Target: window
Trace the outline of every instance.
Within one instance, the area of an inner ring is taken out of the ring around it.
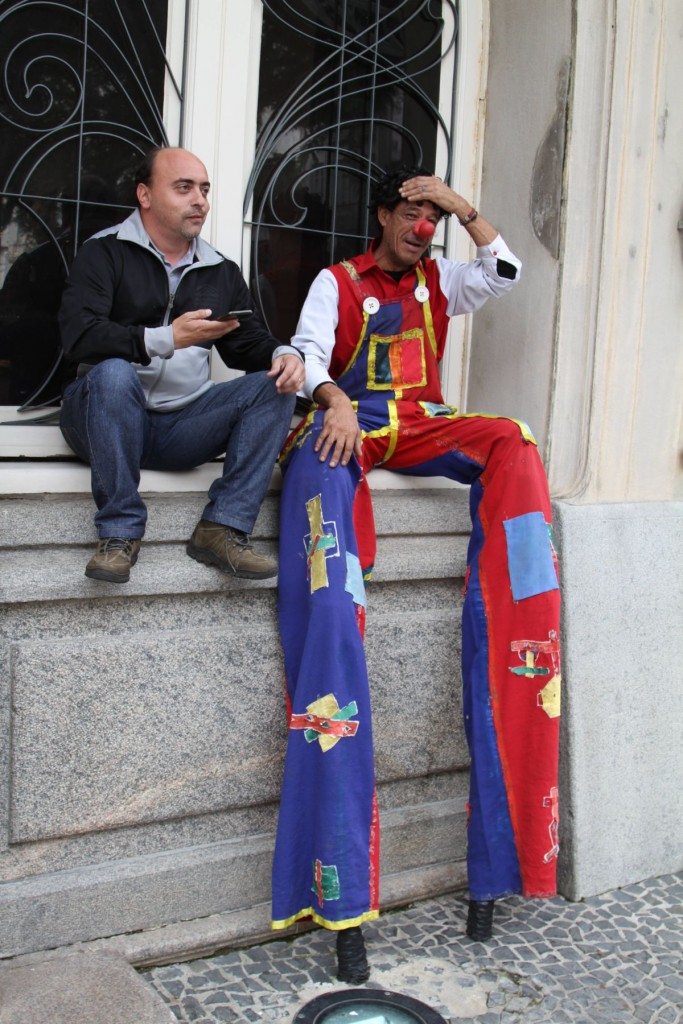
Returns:
[[[184,144],[204,160],[212,181],[212,209],[204,232],[206,239],[242,265],[275,334],[287,341],[312,277],[326,264],[362,249],[374,230],[365,213],[371,180],[390,162],[423,161],[444,178],[450,174],[453,153],[453,182],[470,192],[478,178],[478,125],[483,24],[479,0],[460,6],[451,0],[0,0],[5,75],[0,85],[0,343],[0,458],[69,458],[69,452],[57,426],[42,426],[39,421],[56,422],[54,402],[69,371],[58,362],[54,314],[76,244],[96,227],[122,219],[130,208],[128,169],[151,143]],[[466,326],[454,324],[444,363],[445,392],[459,402]],[[431,252],[467,257],[467,239],[441,222]],[[16,299],[23,272],[36,274],[47,286]],[[73,489],[76,481],[54,471],[39,489]],[[457,136],[450,131],[456,108],[455,82],[456,46],[460,47]],[[11,482],[5,472],[4,488],[24,486],[18,463]],[[211,373],[219,380],[232,373],[217,359]]]
[[[255,157],[246,197],[251,226],[251,284],[271,331],[284,340],[294,332],[300,308],[313,278],[322,267],[365,249],[375,230],[367,208],[372,181],[389,165],[424,164],[446,178],[450,175],[450,129],[439,109],[450,110],[453,88],[452,64],[441,96],[444,59],[453,58],[457,29],[455,3],[413,0],[264,0],[258,107],[258,132]]]
[[[0,0],[0,34],[3,41],[4,75],[0,83],[0,122],[3,144],[0,154],[0,405],[18,407],[25,413],[57,404],[62,386],[75,370],[60,359],[56,316],[68,269],[80,243],[101,228],[125,218],[134,204],[132,170],[151,145],[179,141],[177,136],[169,140],[163,112],[175,111],[172,120],[179,124],[180,88],[165,59],[169,0]]]

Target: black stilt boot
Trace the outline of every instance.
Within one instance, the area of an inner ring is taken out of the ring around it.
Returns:
[[[491,938],[492,934],[492,930],[494,907],[494,900],[483,901],[469,900],[466,930],[467,936],[476,941],[485,941]]]
[[[368,980],[370,973],[361,926],[356,926],[337,931],[337,980],[353,985],[361,984]]]

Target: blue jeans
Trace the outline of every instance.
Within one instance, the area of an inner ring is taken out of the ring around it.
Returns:
[[[296,396],[278,393],[272,380],[263,371],[215,385],[187,406],[174,411],[162,412],[147,410],[144,393],[134,366],[124,360],[109,358],[66,387],[61,410],[60,427],[70,447],[91,467],[91,487],[97,508],[95,523],[99,537],[142,538],[148,513],[138,491],[141,468],[170,471],[184,471],[214,459],[225,452],[222,476],[212,483],[202,518],[250,533],[271,479],[272,469],[288,430]]]

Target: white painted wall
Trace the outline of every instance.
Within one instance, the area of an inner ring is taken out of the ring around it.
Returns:
[[[678,0],[654,0],[646,5],[636,0],[620,0],[616,4],[616,26],[604,212],[600,287],[596,327],[597,341],[588,460],[581,486],[582,500],[605,501],[669,499],[682,492],[681,439],[683,380],[683,234],[678,226],[683,210],[683,7]]]
[[[587,501],[664,501],[683,494],[682,448],[683,321],[683,234],[677,226],[683,215],[683,109],[677,98],[683,93],[683,9],[677,0],[624,0],[526,1],[490,0],[491,34],[481,206],[524,260],[523,279],[515,292],[501,303],[491,303],[474,320],[467,409],[521,416],[531,424],[546,455],[553,495]],[[557,88],[566,61],[571,61],[566,150],[561,183],[561,236],[556,257],[537,238],[534,221],[550,200],[538,164],[560,105]]]
[[[535,234],[532,216],[535,209],[533,186],[537,155],[547,149],[546,135],[553,126],[558,104],[557,91],[572,53],[571,0],[526,0],[522,3],[505,0],[489,0],[490,32],[481,195],[481,211],[498,229],[524,263],[521,280],[511,294],[500,301],[490,301],[473,319],[467,406],[469,413],[478,411],[521,418],[529,423],[543,451],[546,445],[553,376],[555,323],[560,264],[556,253],[550,253]]]

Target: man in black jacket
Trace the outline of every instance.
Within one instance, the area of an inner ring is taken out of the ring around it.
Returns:
[[[223,473],[209,488],[209,501],[186,549],[191,557],[237,576],[260,580],[277,574],[275,563],[253,551],[249,537],[271,477],[272,468],[288,428],[298,387],[304,379],[303,357],[290,345],[279,345],[255,312],[243,320],[226,314],[252,308],[252,299],[238,267],[199,237],[209,209],[207,170],[198,158],[182,148],[152,149],[141,166],[137,180],[138,209],[122,223],[100,233],[82,245],[70,273],[59,316],[62,344],[67,359],[78,364],[78,376],[64,391],[60,425],[67,442],[91,467],[99,544],[85,571],[88,578],[125,583],[137,558],[146,523],[146,509],[138,491],[141,468],[184,471],[225,454]],[[234,381],[215,383],[209,377],[209,354],[213,344],[227,366],[248,372]]]

